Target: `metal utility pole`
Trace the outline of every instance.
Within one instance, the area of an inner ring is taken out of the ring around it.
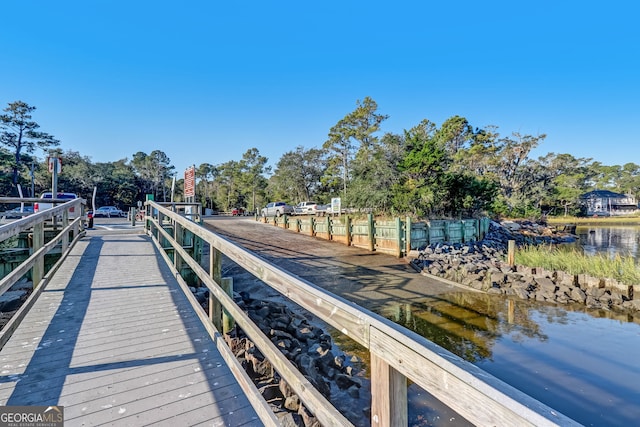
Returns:
[[[59,150],[51,150],[49,154],[48,164],[49,170],[52,174],[52,198],[57,198],[58,173],[61,172],[61,160],[59,157],[60,153]]]

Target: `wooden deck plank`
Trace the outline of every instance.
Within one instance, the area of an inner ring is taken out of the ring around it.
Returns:
[[[79,334],[77,344],[69,341],[59,341],[59,349],[65,349],[65,347],[75,348],[75,354],[78,356],[94,352],[101,351],[100,347],[116,346],[129,338],[134,339],[138,338],[139,343],[156,340],[169,341],[175,339],[186,332],[197,332],[199,325],[199,321],[195,320],[191,320],[185,323],[184,327],[177,329],[175,326],[175,320],[171,319],[165,319],[158,322],[153,321],[151,324],[144,324],[137,328],[117,325],[112,325],[105,330],[96,325],[96,330],[89,333],[83,333]],[[8,349],[4,357],[16,358],[22,355],[30,353],[33,349],[38,347],[38,343],[34,343],[22,348]],[[153,336],[159,328],[161,332],[161,336],[157,337]],[[59,339],[63,339],[63,335],[67,331],[61,330]],[[203,335],[200,339],[206,339],[207,337]]]
[[[0,405],[65,405],[65,419],[71,425],[262,425],[255,412],[169,270],[147,236],[118,234],[85,238],[76,245],[14,335],[0,352]]]
[[[91,394],[84,402],[70,401],[65,400],[65,419],[70,420],[82,416],[85,411],[91,411],[95,413],[104,412],[104,409],[119,406],[125,411],[131,413],[140,413],[158,409],[157,400],[166,402],[165,406],[176,402],[190,410],[199,408],[205,400],[210,411],[215,414],[220,402],[236,396],[235,383],[232,377],[226,377],[214,382],[216,386],[216,392],[215,396],[210,393],[210,379],[204,378],[195,371],[189,374],[143,385],[140,378],[135,378],[122,382],[93,389]],[[198,396],[198,402],[190,399],[186,403],[186,399]]]
[[[97,400],[92,403],[100,406],[94,414],[100,422],[109,422],[116,412],[119,420],[124,425],[137,425],[140,420],[145,424],[153,425],[157,421],[183,414],[189,414],[196,411],[201,413],[204,418],[213,421],[219,418],[229,417],[235,420],[234,411],[250,406],[246,399],[237,399],[233,387],[218,387],[214,396],[209,392],[210,388],[207,384],[198,383],[149,396],[136,400],[126,399],[127,395],[120,395]],[[235,427],[235,423],[231,424],[229,419],[225,419],[226,423]],[[166,402],[162,406],[158,406],[158,401]],[[185,425],[179,422],[180,416],[175,420],[180,425]],[[69,418],[71,422],[75,418]]]

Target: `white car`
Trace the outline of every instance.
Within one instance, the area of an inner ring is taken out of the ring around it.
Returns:
[[[279,217],[285,214],[292,214],[294,211],[293,207],[289,205],[284,202],[269,202],[266,207],[261,210],[261,217],[271,217],[275,216]]]
[[[96,217],[109,217],[107,218],[116,217],[124,217],[125,215],[123,211],[114,206],[103,206],[99,208],[94,212],[93,216]]]
[[[317,202],[311,201],[304,201],[297,204],[294,208],[293,214],[298,215],[313,215],[317,214],[318,206]]]

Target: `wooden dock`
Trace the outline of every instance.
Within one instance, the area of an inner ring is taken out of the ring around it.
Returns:
[[[64,407],[65,426],[107,425],[120,426],[167,425],[176,426],[199,425],[219,426],[263,425],[211,337],[193,309],[169,268],[146,234],[92,234],[78,242],[50,281],[20,326],[0,352],[0,405],[60,405]]]

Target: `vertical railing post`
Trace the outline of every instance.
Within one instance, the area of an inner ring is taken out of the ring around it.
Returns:
[[[381,358],[374,353],[370,353],[371,373],[371,426],[390,427],[404,427],[408,425],[407,386],[406,377],[393,368]]]
[[[173,237],[176,245],[182,247],[184,243],[184,237],[183,228],[178,222],[174,222],[174,235]],[[182,259],[177,250],[174,246],[173,254],[174,254],[173,258],[175,270],[181,275],[183,263]]]
[[[326,217],[326,222],[327,236],[327,240],[332,240],[331,223],[331,217]]]
[[[158,209],[157,214],[157,222],[158,230],[156,230],[157,236],[157,238],[161,245],[161,247],[165,247],[163,240],[162,234],[160,233],[159,229],[164,229],[163,222],[163,215]]]
[[[412,224],[411,217],[407,216],[406,215],[405,226],[405,254],[408,256],[411,250],[411,240]]]
[[[345,215],[345,224],[346,244],[347,246],[351,246],[351,238],[352,240],[351,231],[351,219],[349,215]]]
[[[375,236],[374,225],[373,214],[369,213],[368,216],[368,230],[369,246],[369,250],[374,252],[375,248]]]
[[[145,212],[145,216],[144,227],[146,233],[149,233],[151,229],[150,228],[150,222],[148,219],[149,212],[148,207],[149,206],[145,204],[143,207]]]
[[[67,249],[69,245],[69,236],[68,232],[64,232],[61,239],[61,253],[64,253]],[[69,212],[66,208],[63,212],[62,217],[62,229],[66,228],[68,226],[69,222]]]
[[[468,241],[467,238],[466,225],[466,221],[464,220],[460,220],[461,226],[461,243],[465,243]]]
[[[401,220],[398,216],[395,221],[395,225],[397,237],[397,250],[396,255],[399,259],[400,258],[402,257],[404,248],[402,243],[403,243],[402,222]]]
[[[201,237],[194,235],[196,234],[191,234],[192,241],[193,243],[192,256],[195,261],[200,265],[202,261],[203,241]]]
[[[32,231],[33,235],[32,244],[33,253],[37,252],[40,249],[44,246],[44,219],[42,221],[34,225]],[[38,286],[44,275],[44,256],[40,256],[35,262],[32,268],[32,285],[34,289]]]
[[[315,235],[314,230],[314,223],[315,221],[313,217],[309,217],[310,223],[310,228],[309,233],[312,238]]]
[[[154,228],[153,221],[153,209],[150,203],[145,205],[145,210],[146,222],[148,225],[148,229],[151,233],[153,236],[153,226]]]
[[[222,272],[221,264],[222,256],[221,252],[210,243],[209,260],[209,270],[210,276],[215,283],[214,286],[219,286],[222,280],[221,276]],[[209,317],[215,327],[218,331],[222,331],[222,307],[219,301],[215,298],[211,292],[209,292]]]
[[[222,333],[227,334],[234,328],[235,322],[226,309],[222,309]],[[233,299],[233,277],[226,277],[221,279],[221,286],[223,291]]]

